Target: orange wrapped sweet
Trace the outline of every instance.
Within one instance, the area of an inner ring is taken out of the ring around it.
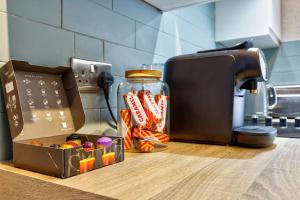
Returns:
[[[147,137],[151,137],[152,136],[152,132],[148,130],[145,130],[137,128],[133,128],[132,132],[132,136],[136,138],[142,139]]]
[[[170,139],[168,135],[163,133],[153,133],[153,135],[156,139],[157,137],[157,140],[161,143],[165,143],[165,144],[169,142]]]
[[[154,150],[154,142],[150,141],[142,140],[140,140],[138,144],[140,152],[142,152],[146,153],[151,152]]]
[[[121,121],[121,127],[124,139],[124,146],[125,150],[129,150],[130,149],[132,145],[131,136],[131,113],[129,109],[124,109],[120,111]]]
[[[161,119],[162,119],[160,110],[157,105],[153,96],[149,90],[140,90],[138,93],[138,97],[142,105],[147,116],[147,124],[146,128],[150,130],[155,130],[156,126],[157,123],[161,121]]]

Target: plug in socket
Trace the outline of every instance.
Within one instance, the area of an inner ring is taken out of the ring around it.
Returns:
[[[78,86],[80,92],[99,92],[99,88],[97,84],[97,79],[100,73],[104,71],[110,72],[111,70],[111,64],[84,60],[76,58],[71,58],[71,67],[73,68]]]

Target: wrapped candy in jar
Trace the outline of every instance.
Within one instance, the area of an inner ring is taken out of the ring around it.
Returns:
[[[167,84],[161,80],[161,70],[145,69],[141,69],[139,70],[129,70],[125,72],[126,81],[119,84],[118,91],[118,133],[124,137],[124,147],[126,151],[149,153],[166,149],[169,141],[169,134],[168,130],[169,122],[168,118],[169,114],[169,89]]]

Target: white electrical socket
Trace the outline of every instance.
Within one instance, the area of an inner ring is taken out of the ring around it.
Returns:
[[[80,92],[98,92],[99,88],[97,83],[97,79],[100,73],[104,71],[106,71],[110,72],[111,70],[111,64],[92,61],[79,59],[77,58],[71,58],[71,66],[73,69],[77,83]]]

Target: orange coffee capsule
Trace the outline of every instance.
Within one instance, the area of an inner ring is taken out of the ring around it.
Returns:
[[[31,145],[43,147],[43,143],[40,141],[36,140],[32,140],[30,143]]]

